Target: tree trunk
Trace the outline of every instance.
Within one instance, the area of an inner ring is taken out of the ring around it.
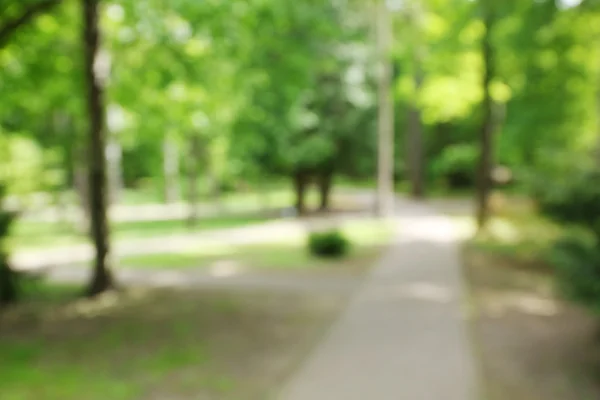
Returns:
[[[595,151],[596,167],[600,169],[600,87],[597,88],[596,97],[597,122],[596,131],[597,136],[596,141],[597,139]]]
[[[13,221],[14,215],[11,214],[0,209],[0,307],[14,303],[18,300],[18,287],[15,273],[10,267],[8,261],[8,256],[4,251],[6,246],[4,242],[10,231],[10,227]],[[4,191],[3,187],[0,187],[0,206],[2,205],[4,196]]]
[[[421,199],[424,195],[425,188],[424,185],[424,171],[423,128],[421,114],[417,101],[423,81],[423,72],[421,66],[421,57],[418,53],[421,49],[417,49],[414,59],[414,74],[413,76],[415,88],[415,95],[409,111],[408,120],[407,151],[408,166],[411,185],[411,194],[414,199]]]
[[[198,218],[198,208],[199,190],[198,185],[199,173],[199,169],[201,154],[200,140],[198,136],[194,134],[190,137],[189,160],[189,168],[188,175],[189,181],[188,186],[188,200],[190,209],[189,220],[190,226],[194,226],[197,222]]]
[[[110,135],[106,149],[106,157],[108,161],[108,179],[110,200],[112,204],[118,204],[121,199],[123,184],[122,157],[122,148],[118,140],[114,135]]]
[[[0,309],[5,306],[15,303],[18,299],[18,292],[16,279],[14,271],[8,266],[7,257],[4,255],[0,254]]]
[[[295,207],[298,215],[303,215],[307,212],[305,200],[308,183],[307,175],[303,172],[296,172],[294,175],[294,183],[296,200],[295,203]]]
[[[87,104],[88,108],[90,148],[89,153],[90,158],[89,175],[89,192],[91,224],[91,232],[95,250],[95,263],[92,278],[88,287],[87,293],[93,296],[110,289],[114,286],[111,270],[112,259],[109,227],[107,215],[108,204],[107,197],[107,181],[105,152],[106,142],[103,90],[103,85],[106,79],[107,71],[103,71],[101,61],[97,58],[100,43],[99,20],[99,0],[82,0],[82,4],[84,23],[84,49],[85,57],[84,70],[87,89]]]
[[[333,184],[333,171],[329,170],[321,173],[319,177],[318,184],[319,188],[320,202],[319,211],[328,211],[330,208],[331,191]]]
[[[391,87],[392,83],[392,63],[390,57],[392,33],[392,24],[390,14],[387,8],[385,0],[378,0],[378,19],[377,23],[378,31],[379,84],[378,91],[379,95],[378,132],[378,174],[377,197],[377,213],[381,216],[389,216],[393,211],[394,191],[394,125],[393,100]]]
[[[163,143],[163,161],[164,183],[164,199],[167,204],[175,203],[180,200],[179,179],[179,157],[177,145],[170,134],[166,134]]]
[[[493,114],[494,106],[490,91],[490,84],[494,76],[494,55],[491,40],[491,36],[495,21],[493,13],[491,0],[481,0],[484,14],[485,33],[482,42],[482,49],[484,65],[484,74],[482,83],[484,92],[483,107],[483,115],[480,139],[481,152],[478,171],[477,194],[477,221],[479,230],[484,229],[490,216],[490,206],[489,201],[492,188],[493,146],[494,121]]]

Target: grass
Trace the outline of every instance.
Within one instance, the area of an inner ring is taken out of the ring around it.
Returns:
[[[332,267],[347,263],[347,259],[331,260],[315,258],[309,254],[306,248],[305,241],[297,237],[281,238],[275,243],[235,246],[224,243],[218,246],[200,247],[183,252],[175,252],[132,256],[124,257],[121,261],[122,266],[137,268],[193,268],[212,267],[216,262],[225,260],[232,261],[245,268],[266,269],[298,269]],[[374,254],[378,254],[383,246],[389,243],[392,233],[391,226],[382,222],[371,220],[346,222],[340,229],[350,240],[352,248],[349,258],[356,260],[370,260]]]
[[[266,215],[248,215],[246,216],[224,216],[199,219],[195,227],[190,226],[187,220],[178,219],[118,222],[112,224],[112,232],[116,239],[124,239],[199,232],[212,229],[231,228],[273,220]],[[76,231],[72,227],[62,224],[40,222],[18,221],[8,244],[15,250],[35,248],[44,248],[76,244],[87,243],[88,239],[85,235]]]
[[[80,301],[52,309],[59,315],[41,313],[35,316],[43,320],[28,323],[33,325],[18,334],[19,329],[5,333],[0,346],[0,379],[3,383],[0,389],[0,397],[4,399],[25,400],[37,398],[50,399],[129,399],[145,397],[144,387],[152,382],[167,379],[170,371],[188,365],[201,366],[209,362],[204,343],[195,338],[195,320],[175,315],[175,324],[168,326],[157,326],[155,319],[161,311],[144,308],[146,315],[134,317],[126,307],[136,307],[133,299],[127,299],[117,306],[112,303],[103,304],[90,301]],[[4,323],[14,330],[16,323],[10,321],[10,314]],[[38,335],[30,330],[42,330]],[[23,317],[16,316],[16,321]]]
[[[122,238],[143,237],[182,233],[196,232],[205,230],[237,227],[255,223],[265,222],[271,218],[265,215],[257,215],[253,216],[247,216],[215,217],[200,219],[194,227],[190,226],[187,220],[142,221],[123,222],[113,224],[114,233],[117,239]]]
[[[467,247],[499,256],[509,257],[518,262],[526,263],[541,262],[546,259],[547,252],[554,242],[564,232],[565,228],[551,221],[538,213],[534,204],[530,201],[521,197],[501,197],[494,203],[494,213],[485,232],[476,236],[467,243]],[[475,230],[475,222],[473,216],[459,215],[453,215],[452,217],[456,223],[465,234],[473,234]]]
[[[111,293],[93,300],[75,298],[78,287],[41,285],[31,289],[25,302],[0,314],[0,399],[5,400],[99,400],[172,399],[191,400],[208,398],[229,399],[268,398],[297,364],[344,304],[346,294],[324,293],[294,293],[247,291],[241,293],[211,290],[141,290]]]
[[[257,188],[253,190],[249,190],[233,192],[225,192],[219,196],[218,200],[221,205],[227,208],[262,208],[266,203],[271,207],[284,207],[292,205],[294,200],[294,194],[289,185],[279,183],[276,187],[269,185],[264,188]],[[134,190],[129,189],[123,191],[121,202],[124,205],[160,204],[164,201],[161,195],[155,188],[141,188]],[[204,204],[213,204],[217,202],[214,197],[207,193],[201,194],[200,202]],[[308,202],[313,205],[317,205],[317,190],[311,190],[308,194]]]
[[[272,218],[265,213],[266,208],[275,209],[287,207],[293,205],[293,193],[287,189],[277,189],[266,194],[248,193],[233,193],[224,195],[221,200],[222,209],[226,211],[238,211],[233,214],[224,214],[207,217],[201,217],[195,227],[190,227],[186,219],[179,219],[112,222],[113,235],[118,239],[123,239],[195,232],[211,229],[236,227],[254,223],[263,222]],[[40,222],[28,220],[17,220],[9,244],[13,250],[21,250],[52,247],[88,243],[87,235],[67,223],[61,222]],[[317,204],[317,195],[316,191],[310,191],[308,198],[308,206],[314,208]],[[138,205],[147,204],[140,201],[145,197],[138,193]]]

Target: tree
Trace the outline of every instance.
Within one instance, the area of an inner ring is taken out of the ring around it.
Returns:
[[[0,208],[0,307],[14,303],[18,298],[18,290],[15,273],[11,268],[9,264],[8,254],[5,241],[9,234],[14,218],[13,213],[8,212]],[[5,191],[4,186],[0,186],[0,207],[3,203]]]
[[[408,112],[408,119],[406,153],[406,158],[408,161],[408,173],[411,186],[411,195],[416,199],[421,199],[424,195],[425,187],[424,161],[423,128],[422,119],[419,101],[424,79],[423,66],[425,48],[423,43],[422,22],[424,18],[424,11],[421,9],[422,5],[420,2],[410,4],[410,8],[408,12],[408,16],[412,39],[412,77],[414,88],[414,94]]]
[[[493,117],[494,105],[491,93],[491,84],[494,77],[494,68],[495,64],[494,53],[492,42],[492,37],[495,20],[495,16],[491,0],[481,0],[481,4],[483,15],[483,20],[485,29],[482,41],[482,53],[484,68],[482,84],[483,93],[482,112],[483,116],[481,124],[480,140],[481,152],[478,170],[477,191],[477,221],[479,229],[483,229],[488,221],[490,212],[489,205],[489,199],[492,188],[492,177],[494,142],[494,122]]]
[[[105,153],[106,145],[105,112],[103,90],[103,86],[107,71],[99,52],[100,44],[99,11],[100,7],[99,0],[82,0],[83,23],[84,68],[87,93],[87,102],[89,122],[89,154],[90,158],[89,175],[89,187],[91,226],[91,232],[95,250],[95,261],[92,278],[89,284],[87,292],[90,295],[96,295],[112,288],[114,284],[111,269],[112,258],[109,227],[107,215],[108,207],[106,161]]]
[[[0,20],[0,49],[8,44],[13,35],[21,28],[39,15],[50,10],[59,4],[63,0],[40,0],[29,4],[25,4],[24,8],[17,10],[16,13],[10,13],[12,5],[9,5],[8,2],[0,2],[0,11],[2,11],[1,15],[8,15],[15,14],[5,20]]]
[[[232,141],[232,154],[246,163],[260,166],[260,171],[270,176],[286,176],[290,178],[295,191],[295,207],[300,214],[306,212],[305,194],[310,186],[316,183],[321,194],[320,208],[326,209],[329,205],[331,187],[335,175],[351,170],[351,160],[358,164],[352,154],[360,154],[373,160],[372,132],[363,117],[370,112],[373,106],[369,51],[364,39],[366,24],[354,15],[350,16],[338,4],[316,1],[297,3],[274,2],[258,2],[253,19],[248,22],[248,36],[254,40],[242,54],[239,71],[248,94],[236,120]],[[294,45],[293,55],[287,56],[288,48]]]
[[[377,211],[379,215],[384,216],[391,214],[393,210],[394,176],[394,118],[392,90],[392,74],[391,49],[392,31],[391,12],[388,8],[385,0],[378,0],[378,14],[377,23],[378,31],[377,35],[378,45],[379,78],[378,87],[378,105],[379,109],[378,120],[378,147],[377,200]]]

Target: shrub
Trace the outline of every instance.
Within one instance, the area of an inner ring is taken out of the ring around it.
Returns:
[[[331,258],[339,258],[344,256],[348,253],[350,246],[349,240],[340,232],[336,230],[330,230],[332,231],[314,232],[309,235],[308,244],[309,250],[311,254],[318,257]]]
[[[568,298],[586,306],[600,315],[600,174],[598,170],[589,169],[585,171],[579,171],[566,175],[560,180],[555,180],[551,184],[539,185],[537,192],[540,211],[547,216],[559,222],[569,224],[575,227],[585,229],[585,233],[578,236],[570,235],[563,237],[555,243],[551,252],[551,260],[556,269],[556,280],[561,292]]]
[[[574,236],[568,236],[559,240],[555,245],[552,251],[552,260],[556,270],[556,282],[560,291],[565,297],[588,307],[600,315],[600,249],[595,240],[586,240],[586,238]]]
[[[588,171],[583,173],[571,175],[562,182],[554,182],[538,189],[538,202],[541,212],[551,218],[563,223],[578,225],[593,230],[600,237],[600,171]]]
[[[459,144],[446,147],[432,166],[432,172],[436,177],[444,179],[450,189],[464,189],[472,187],[475,183],[478,158],[478,151],[477,147],[470,144]]]

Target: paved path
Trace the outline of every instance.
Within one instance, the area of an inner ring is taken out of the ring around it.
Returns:
[[[349,221],[365,219],[370,217],[370,213],[366,211],[344,213],[333,216],[308,218],[300,220],[296,219],[282,219],[231,228],[215,229],[192,233],[170,234],[153,237],[124,239],[113,242],[117,256],[123,256],[157,254],[161,253],[186,251],[200,246],[207,247],[223,245],[225,243],[229,245],[244,245],[296,240],[304,238],[306,232],[321,225],[338,221]],[[94,250],[91,244],[76,244],[40,250],[25,250],[14,253],[11,258],[12,264],[18,269],[24,270],[82,263],[92,260],[94,255]]]
[[[153,237],[121,239],[113,243],[117,255],[122,256],[185,251],[196,247],[200,244],[206,247],[225,243],[239,245],[253,244],[303,238],[307,231],[324,223],[366,218],[370,216],[369,206],[372,201],[372,195],[360,192],[347,191],[338,194],[337,199],[353,203],[365,211],[350,211],[330,216],[317,216],[300,219],[292,218],[285,218],[259,223],[230,228],[214,229],[199,232],[189,233],[168,234]],[[94,249],[90,243],[55,246],[54,248],[37,250],[32,249],[22,250],[12,254],[11,263],[18,269],[35,269],[87,262],[93,259]],[[169,212],[153,210],[158,218],[164,212],[170,216]]]
[[[403,201],[398,204],[398,231],[395,244],[384,257],[323,341],[282,391],[280,400],[478,400],[476,375],[466,322],[463,312],[463,285],[457,245],[458,235],[455,228],[448,219],[437,214],[430,208]]]

